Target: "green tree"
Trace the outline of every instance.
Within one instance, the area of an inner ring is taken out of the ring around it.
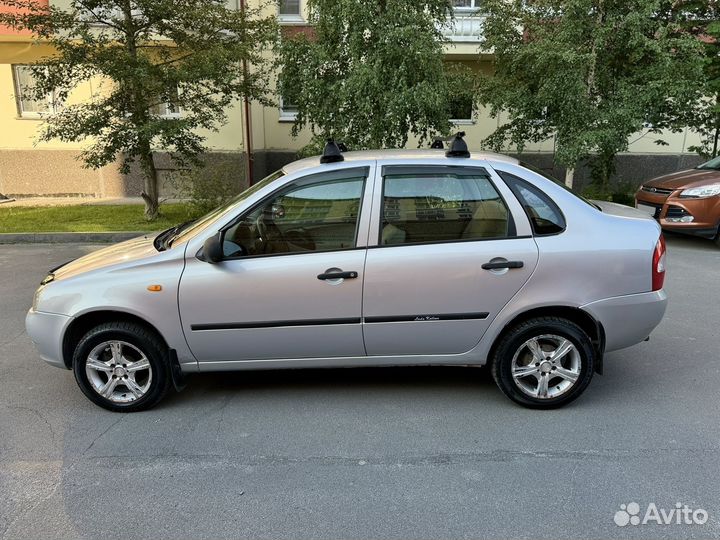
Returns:
[[[720,152],[720,6],[716,0],[688,0],[682,1],[674,0],[668,11],[670,16],[681,24],[684,31],[696,37],[702,44],[703,54],[701,60],[703,65],[704,75],[701,91],[704,97],[698,101],[695,108],[691,110],[685,119],[687,125],[697,132],[701,138],[700,144],[689,148],[705,158],[716,157]]]
[[[306,151],[317,151],[325,138],[334,138],[354,149],[405,147],[410,134],[417,136],[421,144],[437,134],[447,135],[451,126],[448,120],[456,103],[472,95],[472,75],[459,65],[446,65],[443,61],[443,28],[454,15],[448,0],[308,0],[309,21],[314,27],[312,32],[286,36],[280,48],[278,88],[283,99],[297,106],[298,114],[293,129],[294,136],[307,126],[313,134],[313,141]]]
[[[269,65],[263,60],[263,52],[278,36],[274,17],[263,18],[258,11],[227,9],[225,0],[70,0],[68,7],[46,6],[32,0],[2,0],[5,5],[21,9],[16,13],[0,13],[0,23],[16,29],[29,29],[39,40],[52,46],[54,52],[31,67],[36,84],[22,90],[40,99],[52,92],[62,104],[55,113],[48,115],[39,136],[40,140],[85,141],[89,144],[80,155],[86,167],[96,168],[112,163],[121,155],[121,171],[127,173],[132,162],[137,161],[144,178],[145,216],[151,221],[159,215],[158,176],[152,155],[159,149],[166,150],[179,165],[200,165],[205,141],[198,129],[215,129],[226,120],[226,107],[242,96],[266,101]],[[100,87],[90,100],[79,103],[63,103],[78,84],[90,80],[99,81]],[[159,114],[161,106],[180,111],[175,117]],[[253,65],[251,72],[242,70],[244,61]]]
[[[483,0],[479,11],[487,17],[481,48],[495,52],[495,75],[480,78],[479,102],[489,105],[493,115],[507,114],[509,119],[485,141],[491,148],[500,149],[511,143],[521,151],[528,142],[538,142],[554,136],[556,143],[556,161],[567,169],[566,184],[572,185],[574,171],[579,161],[590,157],[594,180],[605,186],[613,171],[615,155],[627,149],[629,136],[645,129],[653,133],[677,123],[685,112],[691,109],[700,97],[698,82],[701,78],[700,44],[696,38],[684,31],[674,18],[661,16],[667,4],[661,0]]]

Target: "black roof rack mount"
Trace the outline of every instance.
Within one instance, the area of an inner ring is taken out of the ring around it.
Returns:
[[[463,139],[465,132],[458,132],[453,139],[449,149],[446,152],[446,157],[465,158],[470,158],[471,156],[469,151],[467,145]]]
[[[344,157],[338,144],[332,139],[328,139],[326,144],[322,155],[320,161],[322,164],[340,162],[344,161]]]

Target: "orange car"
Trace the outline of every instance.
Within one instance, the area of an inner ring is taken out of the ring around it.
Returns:
[[[720,247],[720,156],[694,168],[658,177],[643,183],[635,194],[636,208],[652,215],[665,230],[695,235],[714,240]]]

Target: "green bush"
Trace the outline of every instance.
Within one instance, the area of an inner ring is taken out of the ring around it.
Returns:
[[[188,200],[191,213],[198,216],[208,213],[244,190],[249,186],[243,172],[234,161],[227,160],[200,168],[189,170],[182,170],[174,172],[170,181],[180,197]]]
[[[624,183],[612,186],[601,186],[597,184],[591,183],[583,189],[582,195],[588,199],[600,200],[612,202],[633,207],[635,203],[634,195],[636,191],[632,185],[628,183]]]

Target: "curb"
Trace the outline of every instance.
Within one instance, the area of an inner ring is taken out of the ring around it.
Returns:
[[[135,232],[116,232],[82,233],[67,232],[49,233],[4,233],[0,234],[0,244],[19,244],[42,243],[116,243],[143,236],[151,233]]]

